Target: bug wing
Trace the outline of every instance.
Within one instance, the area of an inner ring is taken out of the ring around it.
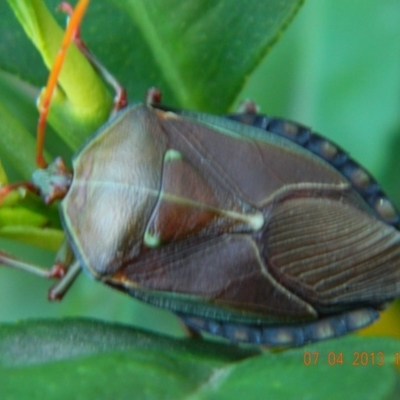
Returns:
[[[231,235],[227,234],[219,237],[195,238],[177,243],[173,242],[142,254],[140,258],[127,261],[117,274],[108,278],[108,282],[135,296],[159,306],[182,312],[218,318],[219,313],[231,314],[235,320],[250,318],[285,320],[291,318],[302,320],[316,317],[316,313],[311,306],[279,284],[267,270],[254,240],[249,235]]]
[[[215,180],[224,188],[247,203],[259,209],[264,208],[273,201],[279,193],[307,186],[312,188],[335,187],[339,190],[349,186],[348,181],[332,167],[300,147],[281,137],[241,124],[221,118],[196,114],[200,121],[187,118],[183,118],[172,113],[159,112],[159,124],[169,138],[170,145],[184,154],[197,170],[202,172],[206,179]]]
[[[195,163],[205,159],[203,163],[211,176],[221,177],[238,196],[262,210],[266,219],[260,240],[255,239],[269,273],[294,295],[313,305],[319,313],[337,312],[353,306],[377,305],[394,298],[400,294],[400,232],[376,218],[343,176],[326,163],[303,149],[269,133],[227,123],[218,119],[215,129],[207,129],[213,122],[212,117],[195,114],[189,114],[207,125],[199,129],[190,129],[185,119],[175,118],[164,118],[163,122],[174,137],[174,143],[182,143],[186,137],[190,137],[191,156]]]
[[[148,232],[162,241],[149,249],[150,242],[144,239],[140,254],[123,259],[116,273],[102,277],[106,282],[154,304],[190,314],[221,318],[229,318],[233,321],[290,321],[316,319],[321,315],[340,312],[349,308],[368,305],[377,306],[399,293],[399,232],[373,217],[344,177],[330,166],[306,151],[286,141],[228,121],[212,125],[210,121],[201,123],[172,114],[158,111],[159,128],[165,135],[168,149],[164,156],[161,188],[158,202],[148,223]],[[191,199],[190,183],[192,179],[202,183],[205,194],[209,189],[213,194],[199,201],[197,210],[212,205],[218,210],[257,211],[263,215],[264,223],[256,229],[249,224],[227,231],[230,216],[226,213],[216,220],[215,229],[196,230],[197,216],[190,220],[190,229],[181,229],[171,235],[171,221],[180,217],[164,211],[167,204],[174,209],[174,199]],[[216,199],[216,203],[210,203],[210,199]]]
[[[263,234],[264,247],[263,255],[272,274],[286,287],[294,293],[310,303],[321,313],[335,312],[345,308],[367,305],[379,305],[398,296],[400,292],[400,232],[339,198],[307,198],[287,199],[276,206],[268,223],[268,227]]]

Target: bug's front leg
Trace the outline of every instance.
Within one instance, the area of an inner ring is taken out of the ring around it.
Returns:
[[[55,279],[59,280],[49,291],[48,296],[49,300],[61,300],[81,270],[79,263],[75,259],[71,250],[66,240],[65,239],[58,252],[53,266],[49,269],[44,268],[18,259],[13,256],[2,251],[0,251],[0,264],[27,272],[46,279]]]

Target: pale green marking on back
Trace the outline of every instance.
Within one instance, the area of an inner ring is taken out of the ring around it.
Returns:
[[[150,233],[147,229],[144,235],[144,243],[147,247],[154,248],[158,247],[159,246],[161,242],[159,237]]]
[[[260,230],[263,226],[265,222],[265,219],[262,213],[260,212],[252,214],[242,214],[234,212],[227,210],[221,210],[221,214],[233,219],[235,219],[243,222],[251,226],[254,231],[256,231]]]
[[[160,199],[172,203],[184,205],[191,206],[196,209],[208,210],[235,220],[240,221],[244,223],[249,225],[254,231],[258,231],[264,225],[265,221],[264,215],[260,212],[248,213],[240,213],[233,211],[229,210],[221,209],[197,202],[197,201],[182,197],[160,191]]]
[[[167,150],[164,157],[164,161],[171,161],[179,160],[183,159],[183,158],[182,154],[178,151],[173,149],[168,149],[170,150]]]

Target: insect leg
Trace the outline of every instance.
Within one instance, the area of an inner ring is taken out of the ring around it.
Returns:
[[[76,259],[68,268],[66,273],[49,291],[48,296],[49,300],[61,300],[72,284],[81,271],[81,267],[78,261]]]
[[[20,260],[4,252],[0,251],[0,264],[27,272],[42,278],[51,279],[59,279],[59,281],[54,287],[50,289],[48,296],[49,300],[60,300],[69,288],[81,270],[79,263],[75,260],[71,249],[65,239],[57,254],[56,259],[52,267],[48,269]]]
[[[75,44],[82,53],[90,62],[95,69],[101,76],[111,87],[115,91],[114,104],[112,115],[118,111],[126,107],[128,103],[126,90],[119,82],[106,68],[97,58],[87,46],[81,37],[80,32],[79,26],[77,26],[72,39]],[[59,7],[62,11],[66,13],[70,16],[72,16],[74,9],[70,4],[66,2],[62,2]]]
[[[147,106],[152,106],[156,105],[156,106],[161,104],[162,95],[161,91],[157,88],[156,87],[152,87],[147,91],[146,96],[145,102]]]
[[[43,278],[53,279],[58,279],[65,275],[65,269],[60,263],[55,263],[51,269],[47,269],[37,266],[33,264],[27,263],[12,256],[0,250],[0,264],[27,272]]]
[[[259,110],[259,108],[258,104],[251,100],[245,100],[240,103],[238,108],[236,111],[237,114],[250,114],[254,115],[258,114]]]

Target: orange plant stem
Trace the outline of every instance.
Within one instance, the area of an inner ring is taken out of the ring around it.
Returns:
[[[50,72],[44,92],[43,99],[40,105],[40,111],[37,132],[36,162],[39,168],[45,168],[47,165],[43,155],[46,122],[49,110],[50,102],[60,74],[61,69],[63,65],[67,50],[73,40],[76,31],[79,27],[84,16],[85,12],[90,0],[79,0],[71,16],[66,30],[63,39],[61,46],[55,59],[54,64]]]

